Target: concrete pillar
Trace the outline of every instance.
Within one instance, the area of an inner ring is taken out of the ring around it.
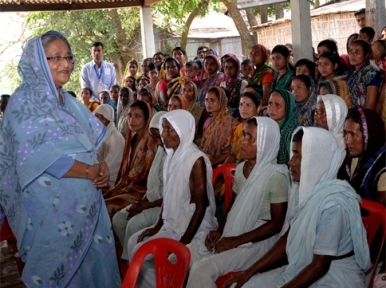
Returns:
[[[303,58],[307,58],[313,61],[312,46],[311,21],[310,16],[310,6],[308,1],[302,0],[291,0],[291,20],[292,40],[294,59],[295,62]]]
[[[374,40],[379,39],[380,35],[381,29],[386,26],[385,0],[366,0],[366,26],[372,27],[375,31],[376,32]]]
[[[155,49],[154,34],[153,29],[152,16],[150,7],[147,7],[143,6],[140,10],[141,33],[142,43],[143,54],[143,58],[147,58],[151,57],[156,53]]]

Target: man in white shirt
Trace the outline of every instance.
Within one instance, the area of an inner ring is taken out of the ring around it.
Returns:
[[[102,90],[107,89],[109,90],[112,85],[116,84],[116,76],[115,69],[113,65],[102,60],[104,55],[103,44],[100,42],[93,42],[91,48],[91,55],[93,60],[82,67],[81,76],[81,88],[90,88],[92,91],[92,100],[99,102],[99,95]]]

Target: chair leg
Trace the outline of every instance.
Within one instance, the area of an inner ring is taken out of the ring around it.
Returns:
[[[16,243],[17,242],[13,239],[9,239],[7,242],[11,247],[13,251],[16,262],[20,276],[22,275],[23,267],[24,269],[24,264],[21,259],[19,255],[18,256],[18,251]]]

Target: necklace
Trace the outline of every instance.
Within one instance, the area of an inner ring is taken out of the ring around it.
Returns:
[[[252,171],[255,165],[252,166],[249,161],[247,161],[249,170],[250,173]]]

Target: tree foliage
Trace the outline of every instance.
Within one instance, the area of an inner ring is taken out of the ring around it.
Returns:
[[[27,17],[27,22],[28,28],[32,30],[34,35],[38,35],[50,30],[56,30],[62,32],[68,39],[74,54],[76,60],[76,64],[70,81],[66,86],[67,90],[72,90],[78,92],[80,89],[80,71],[82,66],[91,60],[90,51],[90,44],[95,41],[103,42],[105,54],[104,59],[110,62],[115,63],[118,69],[125,66],[128,61],[134,57],[133,48],[136,44],[135,41],[140,35],[139,8],[125,8],[123,9],[108,9],[65,12],[42,12],[30,13]]]

